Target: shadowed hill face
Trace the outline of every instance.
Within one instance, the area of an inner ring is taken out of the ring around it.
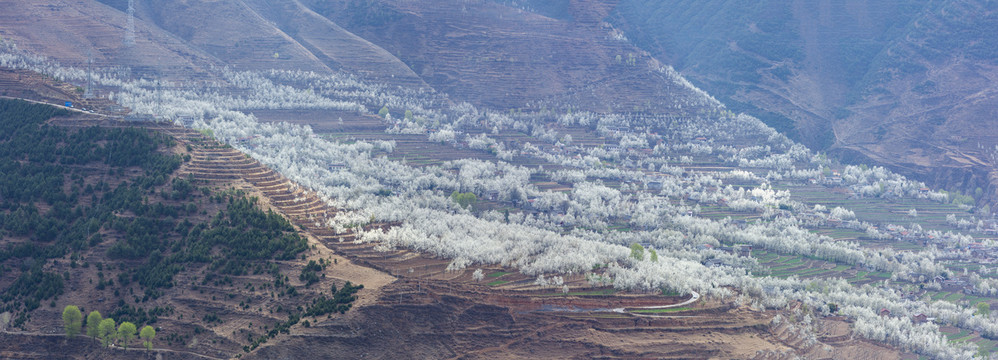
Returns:
[[[622,0],[611,18],[637,44],[671,65],[736,111],[744,111],[760,117],[770,125],[813,148],[834,151],[859,161],[875,161],[945,188],[972,191],[976,186],[987,187],[986,177],[992,169],[982,148],[992,148],[996,143],[994,132],[994,79],[998,77],[993,44],[998,5],[988,1],[936,2],[919,0],[874,2],[850,1],[766,1],[754,4],[726,1],[671,1]]]
[[[827,121],[841,116],[846,105],[856,97],[866,74],[875,70],[871,62],[912,19],[922,7],[915,3],[880,2],[873,4],[854,2],[764,1],[760,3],[713,1],[708,2],[627,0],[619,5],[614,17],[626,30],[628,36],[639,45],[671,64],[737,110],[752,112],[774,127],[814,147],[823,148],[831,145],[835,140]]]

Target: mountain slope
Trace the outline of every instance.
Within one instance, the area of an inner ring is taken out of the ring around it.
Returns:
[[[405,65],[383,50],[309,11],[294,1],[272,3],[261,1],[218,2],[214,1],[156,2],[137,2],[135,14],[136,46],[127,48],[123,43],[127,19],[124,2],[108,0],[103,3],[95,1],[70,2],[58,1],[37,1],[0,4],[0,35],[11,39],[23,49],[52,58],[64,64],[85,67],[90,53],[94,60],[94,67],[104,70],[114,67],[127,67],[138,76],[184,80],[211,79],[209,68],[227,66],[240,70],[262,70],[274,68],[323,72],[342,70],[382,81],[395,81],[405,85],[425,86]]]
[[[530,107],[572,107],[595,111],[639,111],[668,112],[675,111],[685,91],[661,72],[659,63],[618,36],[613,28],[599,21],[609,12],[609,5],[575,1],[562,9],[572,13],[555,19],[499,3],[452,1],[405,1],[377,0],[360,5],[351,1],[306,1],[312,9],[399,57],[430,85],[458,99],[502,109]]]
[[[812,148],[830,150],[858,161],[874,161],[942,187],[968,192],[978,187],[988,188],[988,173],[992,171],[988,152],[997,142],[994,136],[994,80],[998,75],[993,50],[996,4],[985,1],[934,1],[842,2],[772,1],[753,5],[721,0],[709,2],[624,0],[611,18],[638,44],[677,69],[737,111],[747,111]]]
[[[137,41],[135,47],[126,49],[123,45],[125,14],[103,4],[93,1],[73,2],[57,1],[42,1],[6,2],[0,4],[0,35],[13,40],[20,48],[52,58],[64,64],[85,66],[89,53],[93,58],[96,67],[105,69],[114,66],[129,66],[139,76],[154,68],[159,72],[182,73],[203,73],[206,67],[219,63],[217,59],[207,53],[188,46],[172,35],[138,21],[136,25]]]
[[[380,82],[424,88],[428,85],[461,101],[501,108],[571,108],[604,112],[616,111],[674,113],[699,98],[650,55],[631,45],[610,25],[601,21],[613,8],[613,2],[570,1],[544,6],[546,16],[524,10],[514,2],[485,2],[373,1],[361,3],[350,1],[232,1],[137,2],[135,13],[137,45],[128,49],[121,43],[125,35],[127,2],[119,0],[35,3],[26,6],[7,6],[3,34],[33,53],[44,54],[64,64],[85,65],[88,51],[96,51],[96,67],[126,66],[140,76],[184,80],[213,79],[205,69],[226,66],[236,70],[260,70],[275,69],[327,72],[341,70]]]
[[[213,54],[226,64],[241,70],[265,70],[274,68],[326,72],[333,69],[353,72],[379,80],[391,80],[414,85],[420,85],[419,78],[390,54],[306,9],[296,1],[251,1],[234,2],[192,1],[180,3],[166,2],[150,2],[143,5],[144,14],[158,26],[186,40],[190,45]]]

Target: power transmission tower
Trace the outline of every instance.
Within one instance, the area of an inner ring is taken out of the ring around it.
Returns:
[[[126,31],[125,37],[123,43],[126,47],[131,47],[135,45],[135,36],[134,15],[135,11],[134,4],[134,0],[128,0],[127,16]]]
[[[87,84],[83,96],[86,99],[90,99],[94,97],[93,90],[93,71],[92,69],[94,61],[93,55],[92,50],[88,50],[88,56],[87,79]]]
[[[156,112],[155,116],[158,118],[162,117],[163,111],[162,87],[162,80],[159,78],[157,78],[156,83],[156,93],[157,101]]]

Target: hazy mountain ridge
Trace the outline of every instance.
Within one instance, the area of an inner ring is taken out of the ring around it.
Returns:
[[[835,2],[774,1],[750,6],[739,2],[641,1],[621,1],[612,19],[633,41],[678,70],[736,111],[747,111],[814,149],[834,151],[846,158],[880,163],[942,187],[972,193],[978,186],[989,190],[990,154],[994,146],[994,80],[998,76],[994,62],[992,29],[995,25],[995,4],[983,1],[898,1],[871,3],[855,1]]]

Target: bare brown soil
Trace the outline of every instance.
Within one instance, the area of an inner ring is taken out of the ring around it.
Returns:
[[[56,83],[36,73],[22,70],[13,70],[4,68],[0,68],[0,96],[4,96],[14,98],[19,98],[61,104],[66,101],[71,101],[77,104],[81,99],[81,93],[76,91],[75,87],[69,84],[61,83]]]

